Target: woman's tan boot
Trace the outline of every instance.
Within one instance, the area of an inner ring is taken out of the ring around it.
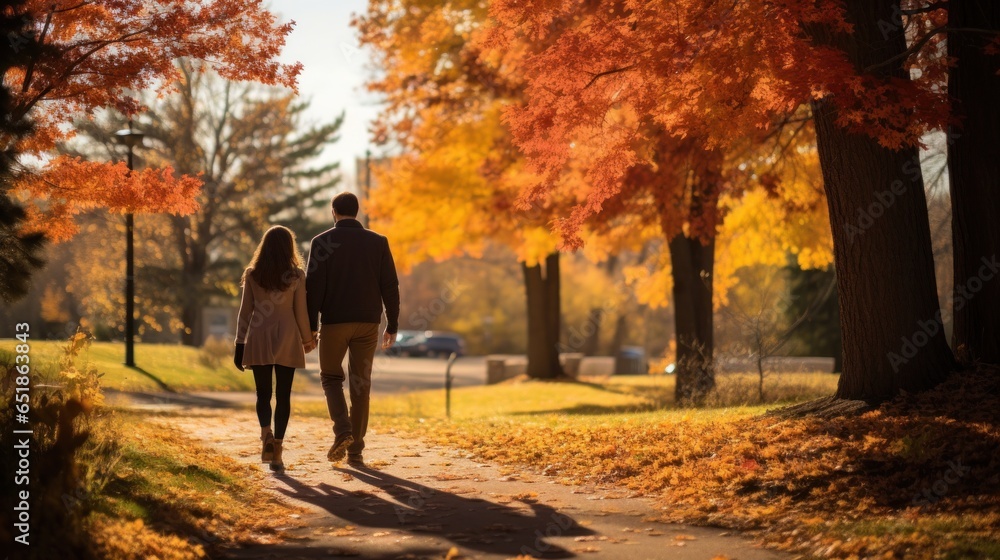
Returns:
[[[282,449],[283,439],[273,439],[273,456],[270,463],[271,470],[276,471],[282,471],[284,467],[282,459]]]
[[[262,428],[262,432],[261,439],[262,443],[261,460],[264,463],[269,462],[273,459],[274,449],[274,438],[270,428]]]

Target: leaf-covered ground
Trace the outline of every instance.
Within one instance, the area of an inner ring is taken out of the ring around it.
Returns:
[[[299,511],[282,504],[261,488],[261,472],[196,444],[190,439],[149,424],[141,414],[121,412],[122,424],[128,427],[120,431],[121,459],[115,466],[109,481],[99,495],[87,497],[92,511],[84,522],[90,536],[92,555],[97,558],[132,559],[155,558],[182,560],[216,556],[218,551],[241,544],[274,542],[278,540],[277,520],[288,526],[289,515]]]
[[[377,420],[403,431],[473,451],[483,458],[510,464],[528,465],[571,482],[594,481],[613,483],[660,497],[668,508],[663,511],[666,519],[753,531],[774,546],[819,557],[850,558],[1000,558],[1000,369],[983,368],[954,376],[932,392],[903,396],[869,413],[831,419],[760,416],[760,407],[691,414],[676,410],[666,414],[608,409],[578,409],[574,414],[539,407],[540,416],[524,411],[447,420],[404,414],[384,415]],[[526,383],[497,389],[497,398],[537,401],[532,395],[559,389],[555,384]],[[427,398],[409,397],[409,406],[419,412]],[[465,393],[457,392],[453,399],[461,402]]]

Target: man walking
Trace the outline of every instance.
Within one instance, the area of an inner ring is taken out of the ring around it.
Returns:
[[[379,336],[378,330],[384,307],[388,325],[382,338],[382,348],[392,347],[398,327],[399,301],[398,278],[387,238],[365,228],[357,219],[360,204],[354,194],[344,192],[333,197],[332,208],[335,226],[315,237],[311,242],[307,266],[306,287],[308,315],[314,338],[318,337],[321,378],[335,437],[328,454],[329,461],[340,461],[348,454],[348,463],[363,464],[362,452],[368,423],[372,367]],[[342,363],[348,354],[348,371],[351,406],[349,412],[343,389],[345,374]]]

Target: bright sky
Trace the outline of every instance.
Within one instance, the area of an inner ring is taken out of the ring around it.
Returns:
[[[322,124],[333,120],[343,111],[347,112],[341,131],[341,140],[327,148],[322,157],[323,161],[339,161],[344,175],[344,184],[353,184],[355,172],[354,157],[362,157],[369,146],[368,125],[377,113],[376,99],[364,90],[363,83],[369,74],[367,53],[358,49],[357,34],[350,24],[352,14],[365,12],[368,0],[271,0],[270,9],[278,14],[282,21],[294,20],[296,25],[288,40],[281,60],[288,62],[299,61],[305,66],[299,78],[299,94],[312,102],[306,117],[311,121]]]

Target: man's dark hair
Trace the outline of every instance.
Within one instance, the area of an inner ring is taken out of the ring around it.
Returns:
[[[347,217],[357,217],[359,210],[359,202],[357,196],[349,192],[343,192],[338,194],[333,198],[332,203],[333,210],[339,215]]]

